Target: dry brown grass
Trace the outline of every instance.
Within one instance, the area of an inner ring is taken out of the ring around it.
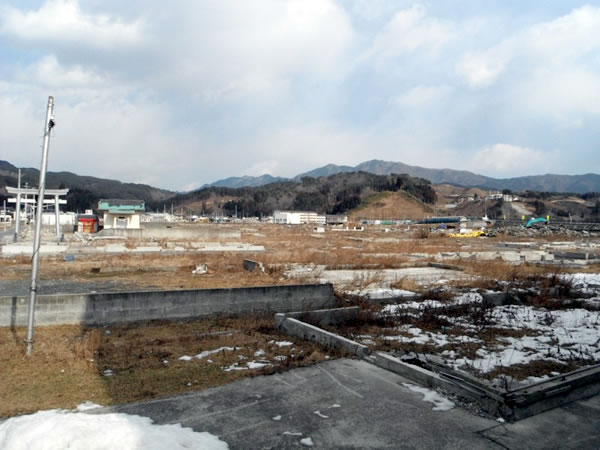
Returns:
[[[303,341],[296,341],[293,347],[279,347],[269,341],[295,340],[276,331],[272,325],[272,317],[217,318],[184,323],[156,322],[149,324],[123,325],[106,328],[84,328],[77,326],[37,327],[33,356],[26,357],[23,341],[26,329],[0,328],[0,418],[52,408],[73,408],[78,404],[88,400],[104,405],[143,400],[222,385],[243,377],[275,372],[320,361],[327,355],[336,356],[319,346]],[[261,369],[225,372],[222,368],[238,363],[262,359],[269,360],[271,365]],[[203,359],[180,361],[179,357],[185,355],[193,356],[203,351],[215,349],[224,346],[241,348],[235,351],[224,351]],[[254,353],[260,349],[265,350],[265,356],[255,357]],[[109,377],[102,375],[106,369],[111,369],[115,374]],[[287,356],[284,361],[273,360],[276,355]]]

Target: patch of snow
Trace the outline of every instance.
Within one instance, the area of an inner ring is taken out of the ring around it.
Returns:
[[[103,375],[107,377],[110,377],[114,375],[114,371],[113,373],[112,369],[106,369],[103,371]],[[64,373],[64,370],[63,371]]]
[[[242,348],[240,347],[229,347],[225,346],[212,350],[207,350],[200,353],[195,356],[196,358],[201,359],[211,355],[225,351],[234,351],[239,350]]]
[[[261,362],[251,361],[247,363],[247,367],[250,369],[257,369],[262,368],[271,364]]]
[[[445,353],[441,355],[451,359],[446,363],[455,368],[459,368],[466,365],[486,373],[499,366],[506,367],[516,364],[525,364],[538,360],[547,360],[563,362],[573,358],[584,358],[593,362],[600,359],[600,313],[578,308],[574,309],[550,311],[544,309],[517,305],[495,307],[491,314],[492,325],[500,328],[532,330],[533,336],[524,336],[520,338],[508,337],[498,339],[500,344],[490,348],[484,346],[477,351],[478,358],[473,360],[465,359],[451,360],[456,354]],[[460,318],[453,322],[465,326],[465,320]]]
[[[382,314],[399,314],[411,309],[414,310],[421,310],[433,308],[439,308],[457,305],[474,304],[482,302],[482,295],[476,292],[466,292],[455,296],[452,300],[445,302],[434,300],[412,301],[398,304],[385,306],[382,310]]]
[[[417,392],[423,395],[423,401],[432,403],[434,404],[433,411],[446,411],[454,408],[455,404],[448,399],[442,396],[438,393],[432,390],[412,384],[408,383],[401,383],[406,387],[412,391]]]
[[[184,361],[190,361],[194,358],[193,357],[186,355],[184,355],[180,357],[177,359]]]
[[[596,273],[578,273],[572,274],[564,275],[564,278],[572,281],[574,287],[580,289],[584,292],[589,293],[596,293],[600,292],[600,274]]]
[[[278,355],[273,357],[273,360],[280,361],[285,361],[287,358],[287,356],[283,355]]]
[[[398,298],[412,298],[417,295],[415,292],[401,289],[389,288],[365,288],[367,289],[349,291],[348,293],[352,295],[358,295],[367,297],[368,299],[375,300]]]
[[[308,437],[300,440],[300,444],[305,446],[310,447],[314,446],[314,443],[310,437]]]
[[[271,419],[275,421],[280,421],[282,417],[281,415],[276,415],[278,416],[275,416]]]
[[[326,419],[330,417],[323,414],[318,410],[316,411],[314,411],[313,414],[314,414],[324,419]]]
[[[86,401],[86,402],[80,404],[76,407],[76,411],[80,412],[102,407],[102,405],[99,405],[94,403],[90,401]]]
[[[338,404],[334,404],[329,407],[330,408],[339,408],[342,406]]]
[[[271,340],[273,341],[269,341],[269,343],[276,345],[279,347],[283,347],[292,346],[293,344],[293,342],[287,341],[277,341]]]
[[[265,354],[265,350],[261,349],[260,349],[258,350],[254,353],[255,358],[256,357],[264,356]]]
[[[32,449],[59,450],[70,448],[75,449],[93,449],[98,450],[111,449],[136,450],[183,449],[198,448],[214,450],[229,449],[228,445],[217,437],[207,432],[195,432],[190,428],[185,428],[178,424],[160,425],[154,424],[150,418],[120,413],[100,414],[88,414],[63,410],[48,410],[29,415],[13,417],[0,424],[0,448],[18,450]]]
[[[223,370],[227,372],[232,371],[248,370],[248,367],[241,367],[237,364],[239,363],[233,363],[232,365],[223,369]]]
[[[281,434],[283,435],[297,436],[301,436],[304,434],[300,432],[294,432],[286,431]]]

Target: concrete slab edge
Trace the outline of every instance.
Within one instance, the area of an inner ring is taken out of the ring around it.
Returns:
[[[369,354],[369,348],[366,346],[346,338],[293,318],[284,318],[278,323],[277,328],[290,335],[313,342],[319,343],[335,350],[341,350],[355,355],[360,358],[366,358]]]
[[[476,402],[479,407],[487,413],[495,417],[502,417],[510,421],[513,413],[494,392],[488,392],[478,386],[461,382],[457,379],[448,379],[439,374],[421,367],[406,363],[398,358],[377,351],[375,354],[365,360],[377,366],[395,373],[428,388],[438,388],[455,395],[460,399],[467,402]]]
[[[336,308],[305,311],[297,312],[279,313],[275,314],[275,324],[277,328],[287,318],[291,318],[306,322],[310,322],[318,324],[319,326],[340,324],[358,318],[361,309],[357,306],[352,307]]]
[[[465,374],[449,370],[443,370],[434,366],[431,370],[408,363],[385,353],[377,352],[366,360],[380,367],[384,368],[427,387],[439,388],[456,395],[464,400],[476,402],[486,412],[494,416],[500,416],[512,422],[517,421],[566,404],[593,396],[600,393],[600,365],[583,369],[532,385],[512,391],[501,391],[485,386],[480,382]]]

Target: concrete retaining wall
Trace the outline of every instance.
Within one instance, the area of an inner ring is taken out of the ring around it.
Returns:
[[[322,344],[330,348],[342,350],[357,355],[360,359],[369,355],[369,348],[366,346],[333,333],[329,332],[317,327],[292,318],[286,318],[278,324],[278,328],[290,335],[314,342]]]
[[[353,307],[350,307],[318,310],[297,312],[279,313],[275,314],[275,324],[278,329],[285,318],[291,318],[314,324],[320,326],[339,325],[358,318],[359,317],[360,309],[357,305]]]
[[[120,236],[132,238],[148,238],[178,240],[200,240],[204,241],[208,240],[237,239],[241,239],[241,233],[239,229],[222,225],[198,225],[184,226],[176,224],[156,223],[143,223],[142,228],[138,230],[116,229],[105,229],[99,233],[104,236]]]
[[[320,285],[300,285],[221,289],[165,291],[130,292],[95,294],[63,294],[38,296],[36,307],[35,324],[42,325],[77,324],[96,325],[162,319],[186,319],[207,317],[217,314],[228,314],[232,315],[259,312],[279,312],[302,311],[334,307],[336,303],[331,283]],[[29,297],[0,297],[0,326],[21,326],[27,324],[28,305]]]

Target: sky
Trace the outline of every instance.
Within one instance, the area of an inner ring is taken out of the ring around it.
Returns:
[[[0,158],[22,167],[40,167],[42,134],[48,96],[54,96],[56,124],[50,146],[49,169],[147,184],[173,190],[189,190],[228,176],[257,175],[292,176],[327,164],[354,165],[374,158],[426,167],[468,170],[488,176],[505,177],[550,173],[580,174],[600,171],[600,2],[537,0],[443,0],[419,2],[398,0],[174,0],[166,1],[144,0],[0,0]]]

